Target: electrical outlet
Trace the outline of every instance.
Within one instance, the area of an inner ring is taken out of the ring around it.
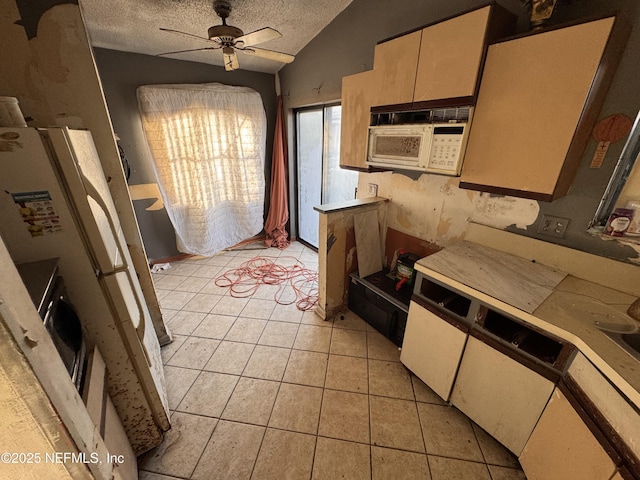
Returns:
[[[559,238],[563,238],[567,227],[569,222],[569,219],[561,217],[552,216],[548,215],[543,215],[540,224],[538,228],[538,233],[550,236]]]
[[[378,185],[377,184],[369,183],[368,185],[369,191],[369,195],[374,196],[374,197],[377,196],[378,189]]]

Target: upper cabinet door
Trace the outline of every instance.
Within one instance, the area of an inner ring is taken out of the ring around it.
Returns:
[[[372,106],[376,106],[412,103],[420,45],[421,31],[417,31],[376,45],[374,53],[374,66],[376,89],[373,99]]]
[[[414,102],[436,100],[460,97],[470,97],[475,94],[478,78],[485,49],[485,37],[492,6],[482,8],[423,29],[415,83]]]
[[[367,71],[343,77],[342,82],[342,108],[340,154],[340,167],[361,170],[369,170],[366,162],[368,134],[368,128],[370,124],[370,111],[373,92],[375,88],[375,79],[373,71]]]
[[[546,201],[550,201],[566,194],[580,162],[627,37],[627,31],[614,16],[598,20],[521,37],[489,46],[469,138],[461,178],[461,187]]]

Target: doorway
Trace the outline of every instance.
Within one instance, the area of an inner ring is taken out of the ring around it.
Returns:
[[[341,105],[327,105],[296,110],[296,175],[298,239],[303,242],[317,249],[319,244],[318,228],[319,214],[314,210],[315,206],[355,199],[358,177],[357,172],[341,169],[339,164],[340,156]]]

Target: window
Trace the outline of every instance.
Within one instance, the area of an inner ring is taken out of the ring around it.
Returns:
[[[297,215],[298,239],[318,248],[318,213],[313,208],[314,206],[354,199],[358,178],[357,172],[341,169],[339,165],[341,112],[341,105],[333,105],[300,110],[296,112],[296,156]]]
[[[168,215],[175,230],[178,250],[186,253],[210,255],[259,233],[263,227],[264,195],[264,156],[266,140],[266,117],[260,95],[252,89],[218,84],[141,86],[137,91],[143,127]]]

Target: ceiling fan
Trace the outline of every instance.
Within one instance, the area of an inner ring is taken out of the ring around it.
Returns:
[[[213,45],[205,47],[161,53],[159,56],[195,51],[222,49],[225,69],[229,71],[240,69],[236,51],[284,63],[290,63],[296,58],[292,55],[255,47],[253,46],[282,36],[277,30],[267,27],[246,34],[239,28],[226,24],[226,18],[231,14],[231,6],[228,0],[214,0],[213,9],[222,20],[222,25],[215,25],[209,28],[207,38],[176,30],[161,27],[160,30],[187,36],[208,42]]]

